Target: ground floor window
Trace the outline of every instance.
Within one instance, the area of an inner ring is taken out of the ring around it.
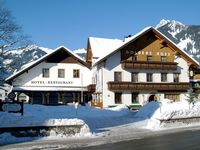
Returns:
[[[178,94],[165,94],[165,98],[175,101],[180,101],[180,95]]]
[[[115,92],[115,104],[121,104],[122,102],[122,93],[117,92],[116,94]]]
[[[91,93],[85,92],[82,93],[84,94],[81,94],[81,91],[77,92],[78,91],[60,92],[54,92],[56,91],[48,92],[45,91],[41,92],[30,92],[18,93],[18,97],[17,98],[18,100],[23,99],[25,99],[25,97],[26,95],[26,98],[32,104],[40,104],[51,105],[66,104],[76,102],[80,102],[78,103],[82,104],[86,103],[92,100],[91,95]],[[82,98],[81,95],[83,96]]]
[[[138,103],[139,102],[138,97],[138,93],[137,92],[133,92],[132,95],[132,103]]]

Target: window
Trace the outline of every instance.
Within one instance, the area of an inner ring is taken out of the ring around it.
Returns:
[[[134,55],[132,57],[131,55],[132,61],[137,61],[137,57],[138,56]]]
[[[165,94],[165,98],[168,99],[175,101],[180,101],[180,99],[179,94]]]
[[[132,72],[131,75],[131,81],[134,82],[138,82],[138,73]]]
[[[74,69],[73,72],[73,78],[79,78],[80,76],[80,70],[78,69]]]
[[[161,62],[167,62],[166,56],[161,56]]]
[[[121,104],[122,102],[122,98],[121,100],[122,94],[123,93],[115,93],[115,104]]]
[[[114,72],[114,80],[115,82],[119,82],[123,80],[122,79],[121,72]]]
[[[58,78],[65,78],[65,69],[58,69]]]
[[[153,74],[151,73],[147,73],[147,82],[152,82],[153,80]]]
[[[138,103],[139,102],[138,99],[138,93],[134,92],[132,94],[132,103]]]
[[[45,78],[49,78],[49,68],[43,68],[42,71],[42,76]]]
[[[173,78],[174,82],[179,82],[179,74],[178,73],[174,73]]]
[[[152,56],[148,55],[147,57],[147,61],[152,61]]]
[[[167,82],[167,73],[161,73],[161,82]]]

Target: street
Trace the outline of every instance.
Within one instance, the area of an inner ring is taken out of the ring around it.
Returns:
[[[144,150],[148,149],[153,150],[181,150],[200,149],[200,126],[191,127],[175,128],[173,129],[156,131],[144,130],[134,128],[130,131],[130,127],[119,128],[113,129],[107,133],[103,133],[104,136],[94,137],[88,138],[60,139],[54,140],[56,139],[48,140],[37,140],[26,142],[16,143],[5,145],[0,146],[0,150],[25,150],[23,149],[32,150],[55,150],[53,149],[60,150],[104,150],[108,149],[109,150]],[[118,134],[115,133],[118,132]]]
[[[148,138],[129,140],[131,141],[125,141],[116,143],[112,143],[103,145],[82,148],[72,149],[70,150],[89,150],[87,149],[94,150],[139,150],[144,150],[148,149],[153,150],[177,150],[181,149],[180,150],[200,149],[200,130],[188,130],[190,131],[186,131],[180,132],[167,134],[149,137]]]

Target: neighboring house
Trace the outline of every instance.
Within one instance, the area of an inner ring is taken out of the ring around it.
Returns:
[[[87,50],[86,59],[87,63],[91,65],[93,64],[100,59],[104,57],[117,48],[123,44],[123,41],[122,41],[118,39],[113,39],[101,38],[93,37],[89,37],[88,39],[87,46]]]
[[[190,87],[190,83],[189,70],[193,70],[199,66],[199,63],[182,50],[181,50],[171,41],[165,36],[157,30],[151,27],[149,27],[134,36],[130,38],[126,41],[120,46],[110,53],[93,64],[93,84],[95,84],[96,91],[93,95],[92,105],[99,107],[104,107],[115,106],[119,104],[134,105],[142,105],[146,103],[151,101],[156,100],[167,98],[175,101],[179,101],[185,99],[187,91]],[[93,49],[88,49],[89,53]]]
[[[88,90],[87,86],[89,86],[91,82],[91,71],[87,63],[74,53],[62,46],[58,48],[53,52],[48,54],[36,61],[27,66],[21,70],[15,73],[5,80],[13,85],[13,92],[16,92],[18,99],[25,100],[29,100],[29,103],[36,104],[51,104],[49,105],[58,104],[64,104],[73,102],[77,101],[81,103],[88,102],[91,98],[91,94]]]

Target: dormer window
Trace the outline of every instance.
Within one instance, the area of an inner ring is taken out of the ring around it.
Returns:
[[[167,62],[166,56],[161,56],[161,62]]]
[[[152,56],[150,55],[147,56],[147,61],[152,61]]]
[[[134,55],[132,57],[131,55],[132,61],[137,61],[137,57],[138,56]]]

